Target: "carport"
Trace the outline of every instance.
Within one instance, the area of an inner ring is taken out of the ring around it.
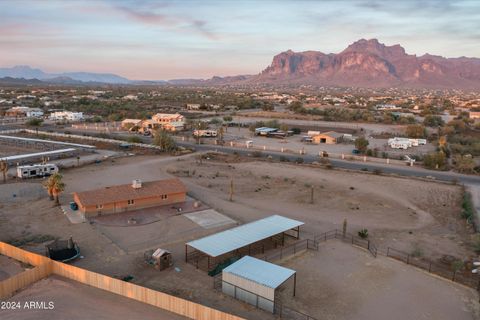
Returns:
[[[186,243],[185,248],[185,261],[195,260],[198,268],[198,262],[201,257],[207,257],[207,271],[210,271],[212,265],[223,262],[230,257],[240,257],[246,255],[252,255],[256,253],[262,253],[273,244],[276,248],[277,243],[283,245],[286,236],[291,236],[299,240],[300,226],[305,223],[279,215],[273,215],[262,219],[252,222],[224,231],[196,240]],[[190,251],[189,248],[195,249]]]

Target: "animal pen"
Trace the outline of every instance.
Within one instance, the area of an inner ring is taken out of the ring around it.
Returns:
[[[266,218],[255,221],[199,239],[186,243],[185,248],[185,261],[194,265],[198,268],[207,271],[211,275],[215,275],[221,272],[222,269],[244,256],[265,253],[265,251],[276,248],[285,244],[285,237],[288,236],[299,240],[300,234],[300,226],[305,224],[302,222],[278,215],[273,215]]]

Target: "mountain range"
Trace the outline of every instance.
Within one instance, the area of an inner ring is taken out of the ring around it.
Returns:
[[[114,74],[108,73],[70,72],[54,74],[52,73],[45,73],[44,71],[24,65],[8,68],[0,68],[0,78],[8,77],[13,78],[23,78],[27,80],[37,79],[45,82],[70,84],[90,82],[99,83],[122,84],[129,84],[134,82],[126,78]]]
[[[345,50],[337,54],[327,54],[317,51],[294,52],[290,50],[281,53],[275,56],[271,64],[258,75],[248,80],[254,83],[287,84],[302,84],[332,86],[365,87],[399,87],[422,88],[480,88],[480,59],[463,57],[457,58],[447,58],[427,54],[419,56],[407,54],[401,45],[386,46],[375,39],[368,40],[362,39],[348,46]]]
[[[271,64],[257,75],[244,75],[224,77],[214,77],[210,79],[180,79],[164,81],[135,81],[110,73],[105,74],[81,72],[69,72],[57,74],[51,74],[26,66],[16,66],[12,68],[0,68],[0,77],[23,78],[28,80],[37,79],[43,82],[59,84],[77,84],[94,83],[148,85],[194,85],[217,86],[230,85],[255,86],[259,85],[280,86],[298,86],[303,85],[324,86],[359,87],[388,87],[480,89],[480,59],[463,57],[457,58],[449,58],[427,54],[420,56],[407,54],[404,48],[399,45],[388,46],[381,43],[376,39],[365,40],[361,39],[350,45],[344,50],[336,54],[332,53],[326,54],[319,51],[312,51],[296,52],[289,50],[274,56]]]

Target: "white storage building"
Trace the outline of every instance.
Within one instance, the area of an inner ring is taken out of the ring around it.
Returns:
[[[267,311],[274,313],[275,299],[275,292],[280,286],[293,277],[294,284],[293,295],[295,295],[296,279],[296,271],[280,266],[249,256],[244,257],[224,269],[222,273],[222,292],[228,295]]]

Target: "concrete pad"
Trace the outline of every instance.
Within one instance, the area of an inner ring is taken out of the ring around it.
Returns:
[[[236,221],[220,213],[213,209],[206,210],[185,214],[183,215],[205,229],[209,229],[230,224],[234,224]]]
[[[69,205],[62,205],[61,208],[63,212],[67,217],[72,224],[77,224],[86,222],[86,220],[80,210],[75,210],[77,211],[72,210]]]

